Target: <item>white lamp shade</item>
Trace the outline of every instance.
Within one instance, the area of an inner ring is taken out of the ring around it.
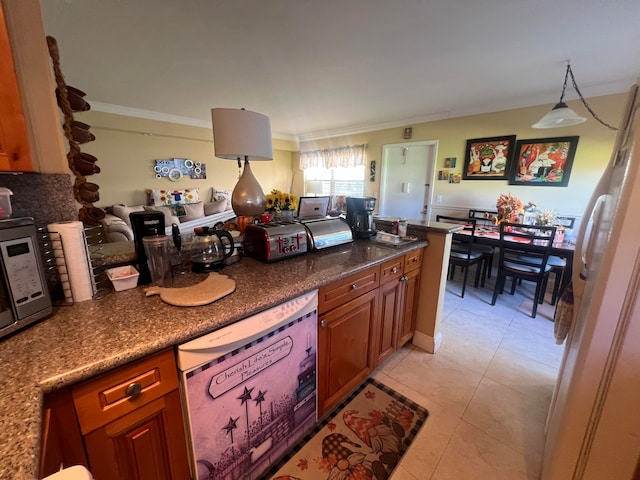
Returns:
[[[562,102],[555,105],[553,109],[549,112],[541,119],[536,123],[532,125],[532,128],[542,129],[549,128],[556,128],[579,124],[585,122],[586,118],[580,116],[574,111],[568,107],[565,103]]]
[[[323,181],[318,181],[314,180],[312,181],[307,181],[306,184],[305,193],[308,194],[318,195],[323,193]]]
[[[266,115],[242,109],[215,108],[211,110],[215,153],[216,157],[235,160],[239,158],[245,158],[249,160],[273,160],[270,120]]]

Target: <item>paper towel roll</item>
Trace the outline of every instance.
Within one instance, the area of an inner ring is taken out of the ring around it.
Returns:
[[[79,302],[90,300],[95,292],[95,286],[91,272],[89,256],[86,242],[83,224],[77,221],[51,223],[47,227],[51,235],[52,244],[66,300],[72,302]]]

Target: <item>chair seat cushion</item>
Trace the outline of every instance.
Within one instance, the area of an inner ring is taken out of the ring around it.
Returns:
[[[556,256],[549,256],[548,259],[548,265],[552,266],[553,267],[566,267],[566,259]]]
[[[510,270],[515,272],[530,273],[535,274],[540,272],[540,268],[532,265],[526,265],[515,263],[509,262],[505,262],[504,265],[505,269]],[[545,267],[545,272],[550,271],[551,267],[547,264]]]
[[[473,251],[468,254],[467,254],[466,250],[465,252],[461,252],[452,250],[450,253],[450,258],[460,259],[465,260],[468,258],[470,260],[474,260],[480,258],[483,254],[479,252],[473,252]]]
[[[566,267],[566,260],[561,257],[555,256],[549,256],[548,258],[547,265],[548,265],[552,267],[562,267],[562,268]],[[539,260],[530,257],[522,256],[518,258],[520,258],[527,261],[533,262],[537,262]]]

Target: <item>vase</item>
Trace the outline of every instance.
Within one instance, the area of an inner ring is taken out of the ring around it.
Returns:
[[[294,220],[294,211],[292,210],[282,210],[274,213],[273,220],[273,221],[278,222],[293,222]]]

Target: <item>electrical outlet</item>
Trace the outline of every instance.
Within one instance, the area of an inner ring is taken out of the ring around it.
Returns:
[[[437,195],[436,198],[436,203],[438,203],[438,204],[442,203],[442,195]]]

